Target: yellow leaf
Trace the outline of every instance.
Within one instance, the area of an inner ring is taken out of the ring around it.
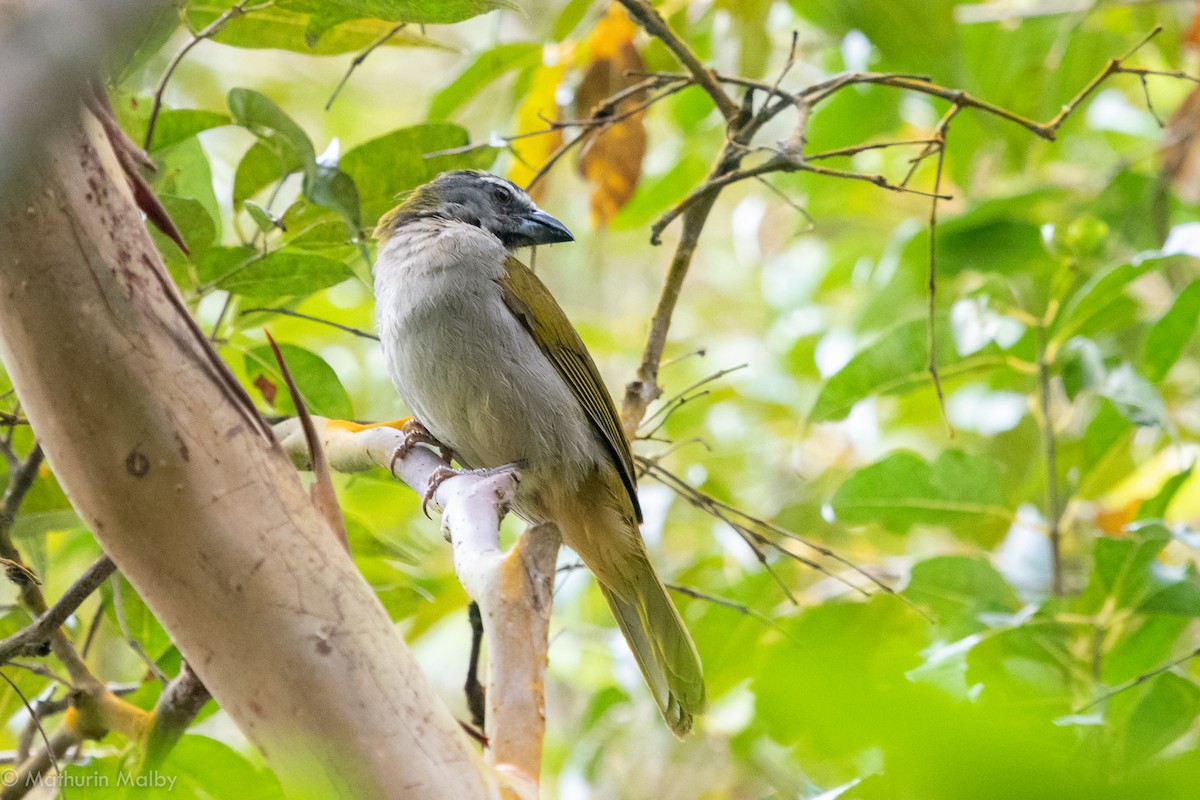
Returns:
[[[539,67],[533,75],[528,93],[518,107],[516,115],[516,134],[527,134],[546,130],[549,126],[548,120],[558,121],[561,117],[556,99],[556,94],[570,57],[570,45],[564,45],[547,51],[550,63]],[[517,139],[512,142],[514,158],[508,173],[508,179],[521,186],[526,186],[536,173],[562,143],[563,138],[561,129],[555,129],[536,135]],[[529,193],[535,201],[539,200],[545,185],[544,180],[532,188]]]

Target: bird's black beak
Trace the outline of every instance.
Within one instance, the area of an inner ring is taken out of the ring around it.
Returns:
[[[534,209],[522,217],[517,233],[519,238],[528,246],[570,242],[574,241],[574,237],[565,225],[550,215],[539,209]]]

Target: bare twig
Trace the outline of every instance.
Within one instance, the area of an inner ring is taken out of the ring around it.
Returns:
[[[654,7],[646,0],[618,0],[646,32],[662,41],[696,82],[709,95],[717,109],[727,121],[732,120],[739,111],[738,105],[720,86],[713,71],[705,67],[686,42],[673,31]]]
[[[692,206],[704,198],[714,198],[720,190],[731,184],[777,172],[806,172],[836,178],[864,181],[890,191],[913,194],[938,199],[953,199],[948,196],[915,189],[888,180],[885,176],[866,174],[817,166],[798,156],[780,153],[757,166],[731,172],[706,182],[661,216],[651,227],[651,243],[661,244],[661,236],[666,227]]]
[[[273,0],[268,0],[255,6],[247,7],[248,0],[241,0],[229,8],[200,31],[193,34],[191,39],[178,51],[168,64],[155,89],[144,142],[144,148],[150,151],[158,117],[161,111],[164,92],[174,72],[192,49],[202,41],[213,37],[220,33],[231,20],[249,13],[269,7],[273,4]]]
[[[671,583],[665,583],[668,589],[679,594],[728,609],[752,618],[778,631],[794,641],[798,641],[792,634],[780,625],[777,621],[749,606],[701,592],[693,588]]]
[[[927,367],[937,397],[938,407],[949,437],[953,439],[954,429],[947,414],[944,393],[938,370],[937,351],[936,307],[937,293],[937,237],[938,205],[943,175],[946,140],[949,124],[957,110],[962,107],[955,105],[943,120],[939,127],[937,141],[937,156],[933,195],[930,201],[929,234],[928,308],[927,331]]]
[[[44,655],[48,650],[48,641],[52,632],[56,631],[78,608],[116,569],[115,564],[107,556],[103,556],[88,568],[62,596],[30,625],[0,641],[0,665],[17,656],[28,655]]]
[[[1060,595],[1064,592],[1061,557],[1061,513],[1057,477],[1057,445],[1052,414],[1052,405],[1050,367],[1046,352],[1046,330],[1044,324],[1037,327],[1037,367],[1039,412],[1046,473],[1045,488],[1045,511],[1051,548],[1052,594]]]
[[[1073,712],[1077,714],[1084,712],[1106,701],[1116,695],[1122,693],[1164,673],[1168,672],[1199,656],[1200,656],[1200,646],[1190,652],[1156,668],[1133,678],[1096,697]]]
[[[400,22],[374,42],[354,57],[345,73],[335,88],[324,108],[328,112],[355,70],[369,57],[371,53],[388,42],[398,33],[407,26],[407,22]]]
[[[154,660],[150,657],[137,639],[132,634],[125,618],[121,590],[121,574],[114,573],[111,578],[114,614],[123,637],[129,647],[138,657],[157,680],[165,685],[168,683],[168,679]]]
[[[321,324],[338,329],[362,338],[379,341],[379,337],[373,333],[314,316],[283,308],[258,307],[241,310],[239,316],[255,313],[263,313],[276,314]]]
[[[33,721],[45,744],[45,753],[51,767],[57,772],[61,773],[57,760],[57,755],[35,711],[23,693],[14,681],[0,669],[0,676],[13,690],[20,700]]]

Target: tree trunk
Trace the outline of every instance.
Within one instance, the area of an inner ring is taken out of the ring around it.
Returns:
[[[0,208],[0,355],[50,463],[76,509],[167,630],[205,684],[295,795],[373,799],[493,797],[491,779],[456,724],[428,687],[385,612],[327,525],[314,510],[294,469],[242,390],[195,326],[145,230],[108,140],[89,115],[55,139],[43,164],[27,171],[25,197],[9,197]]]

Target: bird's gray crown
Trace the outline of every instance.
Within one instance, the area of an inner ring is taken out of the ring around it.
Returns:
[[[404,225],[417,220],[433,218],[452,220],[483,228],[496,236],[511,250],[533,245],[572,241],[573,237],[564,225],[538,208],[524,190],[502,177],[480,170],[456,170],[442,173],[432,181],[414,190],[401,204],[382,218],[376,231],[377,238],[386,239],[401,233]]]

